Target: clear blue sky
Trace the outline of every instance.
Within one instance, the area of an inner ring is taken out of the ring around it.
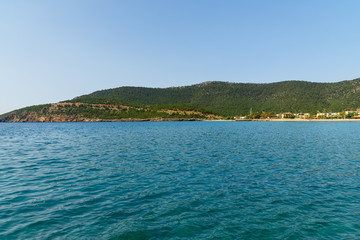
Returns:
[[[1,81],[0,94],[0,113],[35,104],[53,103],[97,90],[122,86],[166,87],[188,85],[208,81],[252,82],[263,83],[290,80],[301,80],[321,82],[332,82],[360,77],[360,0],[335,1],[329,0],[303,0],[299,1],[279,0],[226,0],[222,1],[198,0],[143,0],[116,1],[102,0],[20,1],[9,0],[0,2],[0,77]]]

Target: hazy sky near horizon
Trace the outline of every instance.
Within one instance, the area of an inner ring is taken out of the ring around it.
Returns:
[[[297,1],[279,0],[227,0],[223,1],[199,0],[114,0],[96,1],[88,0],[36,1],[17,1],[5,0],[0,2],[0,77],[1,81],[0,94],[0,114],[22,107],[36,104],[53,103],[98,90],[123,86],[167,87],[189,85],[207,81],[251,82],[264,83],[288,80],[301,80],[319,82],[330,82],[360,78],[360,14],[360,1],[308,0]]]

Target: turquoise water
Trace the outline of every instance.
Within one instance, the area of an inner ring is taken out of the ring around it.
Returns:
[[[0,123],[0,239],[355,239],[360,237],[360,123],[354,122],[141,122],[131,123]]]

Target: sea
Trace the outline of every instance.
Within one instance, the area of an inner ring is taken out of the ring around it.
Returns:
[[[360,239],[360,122],[207,122],[131,122],[85,123],[0,123],[0,239],[186,239]]]

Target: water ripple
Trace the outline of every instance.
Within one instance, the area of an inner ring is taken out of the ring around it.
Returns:
[[[358,202],[360,191],[359,137],[354,133],[360,130],[360,124],[353,122],[282,122],[145,122],[141,123],[56,123],[0,124],[0,239],[356,239],[360,234],[360,206]]]

